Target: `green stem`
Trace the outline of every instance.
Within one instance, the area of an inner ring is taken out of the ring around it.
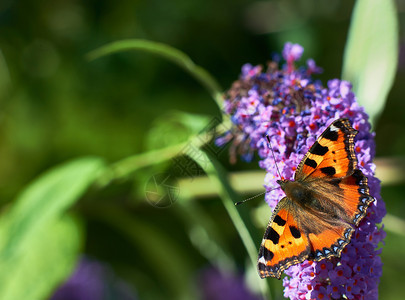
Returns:
[[[198,81],[201,85],[205,87],[220,109],[223,106],[222,89],[214,78],[204,69],[193,62],[190,57],[183,52],[175,48],[165,44],[139,39],[128,39],[110,43],[88,53],[87,59],[92,60],[108,55],[119,52],[131,50],[139,50],[159,55],[175,63],[186,71]]]
[[[156,150],[153,150],[145,153],[137,154],[127,157],[112,164],[108,170],[100,176],[96,183],[97,186],[103,186],[109,183],[110,181],[123,179],[127,177],[142,168],[158,164],[166,161],[176,156],[186,154],[186,148],[191,147],[194,149],[198,149],[212,140],[214,137],[212,132],[205,132],[192,137],[185,141],[175,145]],[[220,135],[230,126],[230,120],[226,116],[213,132]]]
[[[192,158],[202,167],[212,181],[221,198],[222,202],[230,217],[246,249],[253,266],[256,266],[257,262],[257,249],[252,237],[253,227],[249,224],[247,216],[244,220],[234,205],[234,201],[238,201],[238,195],[233,189],[229,182],[225,171],[219,163],[214,158],[200,150],[186,153]],[[267,294],[267,299],[271,299],[271,295],[269,289],[265,281],[261,280],[257,275],[257,284],[259,287],[263,297],[265,299]]]
[[[178,144],[164,148],[140,154],[137,154],[123,159],[111,165],[111,173],[113,174],[113,178],[116,179],[124,178],[128,176],[137,170],[152,165],[161,163],[170,159],[178,155],[181,151],[189,142],[184,142],[179,144]]]

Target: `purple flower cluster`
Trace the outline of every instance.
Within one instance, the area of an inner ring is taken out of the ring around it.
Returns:
[[[120,299],[125,300],[136,300],[137,298],[128,285],[114,275],[111,269],[97,261],[82,256],[75,270],[69,279],[59,287],[51,297],[50,300],[86,300],[90,299],[95,300]]]
[[[264,136],[269,135],[277,164],[284,179],[292,180],[297,166],[310,147],[331,122],[339,118],[348,118],[355,129],[359,131],[355,139],[355,151],[358,161],[358,168],[368,177],[370,193],[376,200],[369,207],[367,214],[353,234],[352,240],[343,251],[340,258],[334,258],[317,262],[306,262],[291,267],[285,272],[289,277],[284,278],[284,296],[293,299],[340,299],[344,296],[348,299],[377,299],[379,278],[382,272],[379,244],[384,238],[385,234],[382,228],[377,227],[386,212],[384,203],[381,198],[379,180],[374,177],[375,166],[372,161],[375,154],[374,133],[370,133],[368,117],[363,108],[358,105],[350,83],[336,79],[330,80],[325,88],[320,82],[312,80],[312,74],[322,71],[313,60],[308,60],[306,67],[296,68],[294,62],[300,59],[304,49],[299,45],[287,43],[282,51],[286,64],[281,67],[275,62],[269,62],[266,71],[261,66],[243,65],[240,79],[234,82],[225,99],[225,112],[230,115],[234,126],[229,133],[216,142],[220,144],[233,138],[230,150],[231,162],[239,155],[248,160],[256,150],[262,159],[259,163],[260,167],[266,170],[265,185],[268,190],[278,186],[276,180],[280,179],[272,156]],[[284,195],[282,189],[276,189],[266,194],[266,200],[272,210]]]
[[[253,294],[245,285],[243,276],[232,274],[234,273],[222,273],[217,269],[211,268],[203,271],[199,279],[199,283],[201,286],[202,295],[201,299],[212,300],[259,300],[259,297]]]

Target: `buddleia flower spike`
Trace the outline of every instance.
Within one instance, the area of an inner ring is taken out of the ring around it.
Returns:
[[[325,88],[319,81],[314,80],[312,76],[321,70],[313,60],[308,60],[306,67],[296,67],[294,63],[301,58],[304,49],[298,44],[286,43],[282,55],[286,63],[280,66],[278,62],[272,61],[265,68],[248,64],[244,65],[239,80],[235,81],[227,93],[224,105],[225,112],[230,115],[234,125],[228,134],[234,137],[230,155],[233,159],[240,154],[243,158],[250,157],[253,150],[261,159],[258,165],[267,172],[264,183],[268,190],[277,186],[277,182],[294,180],[294,176],[304,157],[317,140],[333,121],[343,119],[357,133],[350,137],[351,152],[358,177],[358,192],[371,196],[367,200],[368,209],[355,220],[357,212],[353,214],[353,225],[347,234],[350,241],[337,256],[324,255],[328,258],[317,261],[312,256],[296,264],[285,264],[284,296],[291,299],[363,299],[378,299],[378,284],[382,271],[379,244],[385,237],[383,229],[377,225],[386,213],[385,206],[380,194],[380,182],[374,175],[375,167],[372,161],[375,155],[374,133],[370,132],[371,127],[364,109],[358,105],[350,83],[336,79],[330,80]],[[284,189],[275,189],[266,194],[265,200],[273,210],[286,195]],[[314,163],[320,164],[319,156],[314,155],[302,168],[316,167]],[[331,168],[323,171],[319,169],[323,176],[334,176]],[[274,152],[274,160],[265,137],[270,137]],[[336,220],[341,220],[342,216],[336,210]],[[277,174],[276,163],[281,172],[282,178]]]

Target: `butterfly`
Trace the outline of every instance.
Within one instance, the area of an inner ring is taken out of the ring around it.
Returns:
[[[294,181],[282,179],[277,181],[286,196],[280,200],[275,208],[266,230],[260,247],[258,261],[258,271],[261,278],[270,277],[280,278],[283,271],[289,267],[307,260],[317,261],[334,256],[339,257],[343,249],[350,241],[354,229],[366,214],[367,208],[374,199],[370,195],[366,176],[357,167],[357,161],[354,151],[354,138],[358,131],[353,129],[348,119],[338,119],[333,122],[319,137],[306,154],[298,166],[294,175]]]

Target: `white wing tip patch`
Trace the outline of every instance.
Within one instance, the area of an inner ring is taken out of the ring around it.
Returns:
[[[329,126],[329,128],[330,130],[335,132],[339,132],[340,130],[340,129],[332,124]]]
[[[262,264],[266,265],[266,261],[264,257],[262,256],[258,259],[258,263],[262,263]]]

